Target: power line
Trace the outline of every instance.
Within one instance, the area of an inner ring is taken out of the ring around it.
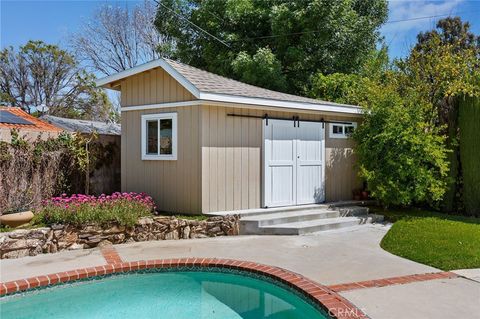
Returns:
[[[449,16],[452,14],[450,13],[446,14],[436,15],[428,16],[418,17],[406,19],[396,20],[391,21],[387,21],[385,24],[397,23],[402,22],[420,20],[425,19],[429,19],[439,17]],[[455,14],[459,15],[457,14],[466,13],[464,12],[458,12]]]
[[[273,38],[288,36],[299,35],[314,33],[323,32],[323,30],[311,30],[309,31],[305,31],[289,33],[273,35],[246,38],[235,40],[229,41],[232,42],[239,42],[251,40],[257,40]],[[387,21],[385,24],[397,23],[402,22],[418,20],[425,19],[429,19],[439,17],[449,16],[452,14],[440,14],[442,15],[437,15],[418,17],[406,19],[399,20]],[[456,15],[466,12],[457,12]]]
[[[228,41],[231,43],[247,41],[252,40],[257,40],[275,38],[289,36],[316,33],[322,32],[324,30],[312,30],[310,31],[305,31],[297,32],[282,34],[253,37],[246,38]],[[192,22],[187,19],[166,6],[158,0],[154,0],[155,2],[171,12],[180,19],[185,21],[199,30],[213,38],[227,47],[231,49],[231,46],[224,41],[215,36]],[[385,24],[388,24],[404,22],[441,17],[450,16],[450,12],[449,14],[445,14],[428,16],[416,17],[412,18],[389,21],[385,22]],[[466,12],[456,12],[457,15]],[[214,15],[217,19],[221,19],[218,16]],[[221,21],[225,22],[222,18]],[[213,14],[207,11],[208,13]],[[472,11],[468,12],[471,13]]]
[[[161,0],[160,1],[154,0],[155,2],[163,7],[172,13],[177,17],[182,20],[185,21],[191,25],[195,27],[202,32],[206,34],[219,42],[229,48],[231,48],[230,45],[225,42],[207,31],[200,27],[181,15],[177,13],[173,10],[162,3]]]

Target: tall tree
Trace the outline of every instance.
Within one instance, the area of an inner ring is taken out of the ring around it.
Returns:
[[[416,44],[408,57],[397,64],[404,77],[404,84],[410,87],[415,86],[418,91],[422,93],[425,99],[430,102],[432,114],[431,120],[440,124],[446,124],[449,120],[449,114],[454,106],[452,96],[460,94],[473,94],[480,90],[477,77],[480,69],[480,37],[472,33],[468,22],[464,22],[458,17],[449,17],[439,21],[435,29],[418,35]]]
[[[30,41],[25,45],[16,50],[12,47],[7,48],[0,52],[0,102],[7,105],[20,107],[30,113],[36,110],[39,106],[44,105],[48,107],[48,114],[61,116],[91,119],[108,119],[112,111],[110,102],[103,91],[96,88],[93,75],[89,74],[79,67],[78,63],[73,55],[55,45],[50,45],[40,41]]]
[[[360,67],[358,72],[349,74],[340,73],[336,73],[325,75],[321,73],[314,74],[310,79],[308,87],[308,95],[312,97],[340,103],[356,105],[368,106],[370,99],[369,90],[373,87],[378,87],[389,82],[394,74],[391,70],[391,64],[388,55],[388,48],[384,46],[379,50],[373,50],[369,55],[366,61]]]
[[[435,38],[439,38],[442,45],[454,45],[456,51],[468,49],[473,49],[477,51],[477,54],[480,54],[480,37],[471,32],[471,27],[469,22],[463,22],[460,17],[449,17],[439,20],[435,29],[425,32],[420,32],[417,36],[417,43],[413,49],[417,51],[423,51],[428,50],[428,43]]]
[[[462,168],[463,190],[463,201],[466,214],[468,215],[480,217],[480,167],[479,163],[480,153],[480,97],[475,98],[467,97],[459,100],[459,117],[460,139],[460,155]]]
[[[411,52],[409,57],[398,63],[401,76],[400,81],[404,87],[414,87],[428,103],[429,120],[435,125],[442,127],[441,133],[447,135],[446,145],[451,151],[449,155],[450,169],[449,173],[450,179],[449,188],[445,195],[442,207],[445,211],[453,211],[461,208],[461,196],[462,185],[460,176],[462,176],[459,148],[459,109],[458,96],[480,96],[480,37],[471,32],[470,23],[462,21],[459,17],[449,17],[439,21],[435,29],[424,33],[420,33],[417,37],[417,43]]]
[[[122,71],[159,57],[157,49],[163,42],[163,38],[157,31],[154,25],[156,6],[152,1],[145,1],[141,4],[135,5],[133,8],[105,5],[98,8],[90,19],[86,20],[81,27],[79,32],[73,35],[71,39],[71,44],[81,60],[95,72],[99,72],[104,75],[108,75]]]
[[[228,0],[224,1],[212,0],[157,0],[159,4],[157,14],[156,25],[160,33],[165,35],[174,48],[173,56],[184,62],[223,75],[268,88],[302,94],[310,76],[319,71],[325,74],[337,72],[349,73],[356,71],[375,46],[379,37],[378,29],[387,20],[387,2],[383,0],[311,0],[299,1],[277,0]]]

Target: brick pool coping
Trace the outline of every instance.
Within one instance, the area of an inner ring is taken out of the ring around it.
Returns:
[[[451,272],[436,272],[432,273],[417,274],[402,276],[386,278],[364,281],[332,285],[326,286],[333,291],[340,292],[361,289],[368,288],[381,287],[406,284],[415,282],[419,282],[438,279],[451,279],[460,277],[456,274]]]
[[[252,262],[228,259],[206,258],[188,258],[145,260],[130,262],[122,262],[116,251],[102,249],[108,264],[100,266],[84,268],[7,282],[0,284],[0,296],[25,291],[30,289],[75,281],[81,279],[118,273],[126,273],[139,270],[150,269],[191,267],[206,268],[222,268],[233,269],[263,275],[285,284],[301,293],[310,299],[333,318],[368,318],[363,312],[341,296],[327,287],[310,280],[299,274],[277,267]]]

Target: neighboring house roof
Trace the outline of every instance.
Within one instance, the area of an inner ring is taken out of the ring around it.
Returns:
[[[7,129],[12,129],[33,131],[54,132],[60,132],[63,130],[56,126],[46,122],[27,113],[20,108],[16,107],[10,107],[0,106],[0,128]]]
[[[95,130],[98,134],[105,135],[121,135],[121,128],[120,124],[108,122],[91,121],[85,120],[64,118],[48,115],[44,115],[42,119],[59,127],[66,131],[73,132],[87,133],[91,133]]]
[[[262,88],[244,83],[218,75],[169,59],[164,58],[152,61],[118,73],[98,80],[96,86],[119,90],[120,80],[154,68],[161,67],[190,92],[199,100],[258,105],[326,111],[357,114],[361,113],[361,108],[357,106],[330,102],[314,99],[283,93]]]

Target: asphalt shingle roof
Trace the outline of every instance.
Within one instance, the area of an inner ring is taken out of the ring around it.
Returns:
[[[165,58],[160,58],[110,76],[97,80],[97,86],[107,88],[120,90],[120,80],[151,69],[160,67],[164,69],[174,77],[179,83],[187,88],[196,98],[201,99],[217,101],[231,102],[235,103],[234,97],[239,103],[255,104],[290,108],[302,108],[314,110],[318,109],[335,112],[357,114],[361,107],[353,105],[342,104],[304,97],[270,90],[244,83],[193,67],[183,63]]]
[[[164,60],[196,87],[199,91],[204,92],[237,96],[259,98],[296,102],[342,106],[341,104],[293,95],[266,89],[251,85],[231,79],[212,73],[184,64],[176,61],[164,58]]]

